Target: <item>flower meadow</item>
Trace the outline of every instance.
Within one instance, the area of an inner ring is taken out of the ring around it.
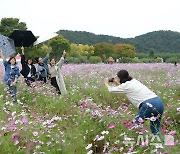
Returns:
[[[137,154],[148,153],[174,154],[180,152],[180,66],[175,67],[171,64],[82,64],[76,65],[68,64],[63,66],[62,70],[68,93],[60,97],[49,84],[42,85],[41,83],[37,82],[30,87],[26,86],[21,76],[18,83],[18,99],[17,103],[13,103],[7,92],[3,82],[4,66],[0,65],[0,138],[0,153],[23,153],[28,154],[32,153],[37,154],[54,153],[61,154],[92,154],[97,153],[116,154],[120,153],[124,154],[139,153]],[[152,144],[152,136],[149,127],[149,120],[142,125],[138,126],[133,124],[133,120],[138,111],[127,99],[123,94],[112,94],[108,92],[103,83],[104,77],[113,77],[121,69],[127,69],[132,77],[140,81],[156,93],[163,101],[165,105],[165,109],[163,114],[161,127],[163,135],[170,135],[174,138],[173,145],[163,145]]]

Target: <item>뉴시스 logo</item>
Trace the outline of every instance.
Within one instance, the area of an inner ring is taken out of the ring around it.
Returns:
[[[137,140],[134,139],[136,138],[130,138],[126,136],[128,135],[124,135],[124,139],[123,144],[124,142],[125,146],[130,146],[128,145],[132,146],[136,144],[136,145],[147,146],[155,146],[156,148],[161,147],[163,147],[163,145],[168,146],[173,146],[174,144],[174,137],[171,135],[164,135],[163,140],[164,140],[164,144],[160,136],[156,135],[148,135],[142,136],[144,135],[138,135]]]

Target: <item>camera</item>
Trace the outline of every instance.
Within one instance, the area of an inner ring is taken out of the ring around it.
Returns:
[[[114,82],[114,78],[109,78],[109,82]]]

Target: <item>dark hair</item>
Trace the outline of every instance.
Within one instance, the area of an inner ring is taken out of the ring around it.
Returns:
[[[16,58],[13,56],[9,58],[8,63],[11,64],[10,61],[13,59],[15,59],[15,66],[16,64]]]
[[[33,59],[30,57],[29,56],[26,60],[27,65],[28,64],[28,60],[32,60],[32,63],[30,64],[33,64]]]
[[[120,82],[121,84],[126,82],[127,81],[128,81],[132,80],[132,77],[128,75],[130,74],[125,70],[120,70],[117,74],[118,78],[119,76]]]
[[[56,59],[55,58],[51,58],[50,61],[50,63],[52,59],[54,59],[56,63]],[[51,63],[50,64],[49,62],[50,66],[52,66]]]
[[[40,62],[39,61],[40,56],[39,58],[39,56],[35,58],[36,63]]]

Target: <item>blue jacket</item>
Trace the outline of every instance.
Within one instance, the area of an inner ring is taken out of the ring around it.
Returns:
[[[43,61],[42,65],[39,65],[38,63],[37,70],[37,74],[42,77],[47,77],[49,72],[48,65],[47,66],[48,62],[48,58],[50,58],[46,56]]]
[[[4,80],[6,83],[9,79],[14,80],[14,79],[19,77],[20,76],[20,72],[18,67],[15,65],[14,68],[11,68],[11,65],[6,61],[3,62],[5,69],[5,73]]]

